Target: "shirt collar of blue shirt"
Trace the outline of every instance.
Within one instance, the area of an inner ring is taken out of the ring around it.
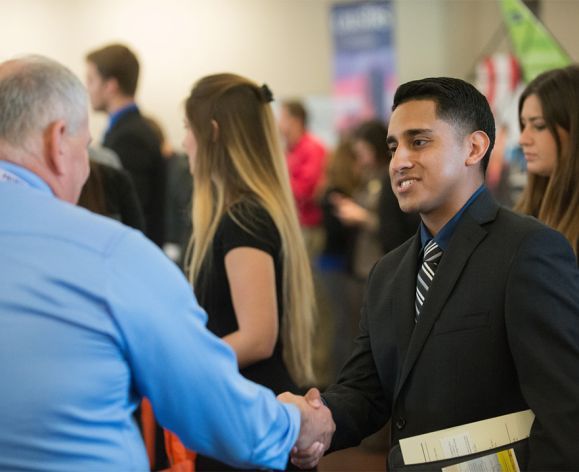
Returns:
[[[451,238],[456,227],[461,217],[466,210],[486,188],[484,184],[478,188],[458,212],[445,225],[434,238],[432,236],[422,221],[420,225],[421,251],[423,251],[427,243],[432,239],[433,239],[443,251],[446,251]]]
[[[109,124],[107,130],[107,132],[111,130],[113,126],[117,123],[122,116],[132,111],[139,111],[138,107],[136,103],[132,103],[116,111],[110,115],[109,120]]]
[[[52,189],[50,188],[48,184],[37,175],[29,170],[23,167],[8,161],[0,160],[0,168],[15,175],[19,178],[26,184],[30,187],[41,191],[41,192],[53,195]]]

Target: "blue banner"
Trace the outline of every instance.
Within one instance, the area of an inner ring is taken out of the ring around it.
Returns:
[[[332,8],[331,19],[334,50],[334,83],[333,90],[336,106],[338,129],[346,129],[364,120],[375,117],[387,119],[396,85],[394,42],[394,19],[392,1],[368,1],[336,5]]]

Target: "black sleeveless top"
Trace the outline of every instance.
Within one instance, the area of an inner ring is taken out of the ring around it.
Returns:
[[[281,255],[281,238],[273,221],[265,209],[253,202],[234,205],[231,210],[233,217],[229,214],[225,214],[219,225],[214,238],[212,248],[208,253],[194,289],[199,302],[208,314],[208,329],[219,337],[223,337],[239,329],[233,306],[230,288],[225,268],[225,257],[228,252],[238,247],[248,247],[261,250],[272,256],[275,270],[278,316],[280,331],[272,356],[245,368],[239,372],[248,379],[272,389],[277,394],[286,391],[296,392],[297,388],[290,375],[283,360],[281,334],[283,310],[283,265]]]

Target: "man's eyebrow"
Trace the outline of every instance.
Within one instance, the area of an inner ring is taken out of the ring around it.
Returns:
[[[413,137],[420,134],[430,134],[434,131],[433,130],[428,128],[419,128],[415,129],[411,129],[404,131],[403,135],[407,137]]]
[[[424,134],[432,134],[433,130],[428,128],[418,128],[414,129],[410,129],[406,130],[401,135],[407,138],[411,138],[417,135]],[[389,135],[386,140],[387,144],[395,143],[399,141],[398,140],[394,135]]]

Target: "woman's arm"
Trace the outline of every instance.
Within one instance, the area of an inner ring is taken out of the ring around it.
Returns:
[[[369,210],[356,203],[352,198],[346,197],[337,193],[331,195],[330,200],[334,207],[334,213],[344,225],[362,227],[369,231],[376,232],[379,226],[378,217],[376,213]]]
[[[225,266],[230,288],[233,305],[239,329],[223,338],[233,349],[236,353],[240,369],[246,367],[258,361],[268,358],[272,355],[278,336],[278,313],[274,262],[272,256],[261,250],[248,247],[238,247],[228,252],[225,257]]]

